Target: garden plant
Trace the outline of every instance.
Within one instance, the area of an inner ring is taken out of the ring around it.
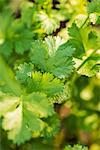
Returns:
[[[0,150],[100,150],[100,0],[0,0]]]

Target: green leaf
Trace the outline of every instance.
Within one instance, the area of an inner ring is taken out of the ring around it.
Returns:
[[[3,128],[6,130],[8,130],[8,138],[12,140],[13,140],[13,142],[18,144],[18,145],[25,142],[25,141],[29,140],[32,136],[32,131],[40,131],[41,122],[35,115],[22,106],[22,104],[20,104],[18,108],[17,108],[13,111],[12,112],[8,112],[4,117],[3,124]]]
[[[76,39],[70,39],[69,41],[68,39],[68,43],[67,41],[68,46],[71,46],[77,49],[75,51],[74,57],[78,58],[82,58],[82,57],[85,52],[83,45],[84,44]]]
[[[4,41],[0,46],[0,54],[1,52],[4,56],[8,56],[11,55],[13,47],[12,43],[10,42],[12,41]]]
[[[0,0],[0,10],[1,12],[4,8],[5,10],[5,8],[9,3],[10,0]]]
[[[31,84],[28,86],[34,90],[32,91],[37,91],[38,93],[38,91],[46,93],[48,96],[52,97],[58,95],[58,94],[63,92],[63,84],[59,79],[55,78],[54,77],[53,75],[49,73],[45,73],[43,74],[39,72],[34,72],[32,73],[32,77]]]
[[[46,129],[45,127],[42,133],[44,136],[44,140],[46,141],[50,141],[51,138],[51,141],[53,137],[59,132],[60,128],[60,120],[57,114],[55,114],[51,117],[49,117],[46,119],[45,120],[47,123]]]
[[[44,69],[46,64],[46,60],[48,57],[47,48],[45,44],[41,41],[38,41],[38,40],[34,42],[33,41],[32,48],[30,55],[30,58],[33,64],[36,65],[37,65],[38,68]]]
[[[9,30],[9,26],[10,27],[13,20],[13,18],[11,10],[7,10],[3,11],[0,15],[0,23],[1,21],[0,26],[0,33],[1,31],[4,35],[6,32],[8,28]]]
[[[100,0],[92,0],[92,2],[88,3],[88,9],[87,7],[88,11],[89,14],[95,12],[100,13]]]
[[[35,92],[27,96],[23,96],[22,98],[17,99],[12,98],[10,101],[9,99],[5,101],[3,98],[1,106],[3,106],[4,109],[2,113],[4,119],[3,120],[3,124],[2,122],[3,129],[8,131],[8,138],[12,140],[13,140],[13,142],[18,144],[18,145],[25,142],[26,141],[31,139],[32,137],[32,133],[37,132],[38,132],[42,131],[46,124],[45,122],[41,120],[41,118],[50,116],[54,113],[52,105],[49,103],[48,99],[45,94],[41,93],[35,93]],[[13,99],[13,101],[11,100]]]
[[[18,103],[19,99],[18,97],[14,97],[5,95],[1,95],[3,96],[0,96],[0,117],[4,115],[6,113],[15,109],[19,102]]]
[[[70,86],[72,86],[70,81],[67,81],[64,85],[64,89],[62,93],[60,93],[56,96],[50,99],[51,103],[56,103],[60,104],[64,102],[65,101],[67,101],[71,99],[72,95],[72,87]]]
[[[99,15],[96,22],[97,25],[100,25],[100,15]]]
[[[75,145],[72,147],[69,145],[64,148],[64,150],[88,150],[88,148],[84,146],[84,147],[78,144],[76,145]]]
[[[30,2],[24,2],[21,7],[21,19],[23,23],[27,25],[27,27],[31,27],[33,19],[33,11],[34,13],[33,4]]]
[[[55,53],[55,55],[51,57],[47,60],[47,65],[46,63],[47,71],[48,71],[52,73],[56,76],[60,78],[64,78],[69,76],[72,72],[74,68],[73,66],[74,64],[72,58],[72,56],[75,50],[70,46],[66,46],[66,43],[60,46],[59,47]]]
[[[80,30],[84,45],[86,52],[92,49],[98,49],[99,45],[100,46],[99,42],[99,38],[100,38],[98,30],[93,28],[94,27],[90,27],[88,26],[86,27],[80,29],[82,30]]]
[[[9,29],[10,31],[9,27],[10,27],[13,20],[12,14],[11,11],[4,11],[4,12],[0,14],[0,42],[1,40],[0,45],[0,53],[1,53],[6,56],[8,56],[12,53],[12,49],[13,45],[11,39],[10,38],[12,35],[12,33],[9,33]]]
[[[45,38],[45,42],[48,48],[48,52],[49,56],[51,56],[55,55],[55,53],[60,45],[63,44],[63,41],[60,36],[53,36],[55,37],[51,36],[49,36]]]
[[[81,35],[79,29],[75,23],[71,24],[73,25],[68,29],[69,36],[73,38],[79,40],[77,41],[81,41],[82,40]]]
[[[60,78],[64,78],[69,76],[72,72],[74,68],[73,66],[74,64],[72,58],[73,54],[75,50],[70,46],[69,46],[65,43],[58,47],[58,48],[53,55],[54,56],[49,56],[48,52],[50,51],[47,48],[46,44],[40,41],[37,41],[33,43],[33,47],[32,50],[30,54],[30,58],[33,64],[37,65],[35,66],[42,70],[47,72],[54,73],[52,74]]]
[[[20,64],[16,69],[16,76],[17,80],[21,81],[19,82],[25,85],[27,84],[27,81],[30,76],[31,78],[31,74],[33,69],[33,65],[30,63],[23,63],[25,64]]]
[[[2,36],[0,47],[0,53],[1,53],[5,56],[10,56],[14,50],[15,51],[17,52],[15,53],[22,54],[26,51],[30,49],[32,45],[33,35],[31,27],[30,28],[26,27],[22,20],[20,19],[14,19],[11,13],[9,11],[8,14],[1,14],[0,19],[1,24],[0,27],[0,33]]]
[[[52,106],[49,102],[48,99],[44,93],[39,93],[33,92],[32,94],[28,95],[28,97],[26,99],[26,104],[28,109],[37,115],[41,117],[45,117],[50,116],[53,114],[53,110]]]
[[[92,49],[92,47],[95,48],[96,43],[98,46],[98,39],[97,35],[95,31],[93,32],[94,31],[90,31],[88,35],[88,40],[89,46],[90,44]]]
[[[74,22],[72,25],[68,30],[68,31],[70,38],[67,43],[69,45],[70,45],[76,49],[74,55],[76,58],[82,58],[83,54],[84,56],[85,51],[83,43],[82,38],[80,31],[80,30]]]
[[[24,30],[20,32],[23,32],[18,35],[19,36],[14,35],[16,36],[15,39],[14,43],[15,49],[15,50],[18,54],[22,54],[26,51],[30,49],[32,45],[32,35],[33,37],[32,31],[28,30],[29,29],[24,29]]]
[[[56,13],[52,12],[52,14],[49,14],[49,15],[42,11],[38,14],[38,15],[41,25],[41,27],[47,34],[51,34],[54,30],[55,32],[58,27],[59,29],[60,22],[59,18],[58,18]]]

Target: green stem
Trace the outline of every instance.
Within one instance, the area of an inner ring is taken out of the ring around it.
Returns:
[[[93,54],[97,49],[96,49],[85,59],[77,69],[77,71],[82,67]]]
[[[83,28],[84,24],[85,25],[89,18],[89,16],[87,16],[87,17],[81,26],[80,29]]]

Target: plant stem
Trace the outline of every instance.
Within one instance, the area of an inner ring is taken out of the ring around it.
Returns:
[[[86,62],[93,54],[97,49],[96,49],[85,59],[77,69],[77,72]]]
[[[84,24],[85,25],[89,18],[89,16],[87,16],[87,17],[81,26],[80,29],[83,28]]]

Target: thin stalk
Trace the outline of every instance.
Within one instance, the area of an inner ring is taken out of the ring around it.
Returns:
[[[81,26],[80,29],[83,28],[84,24],[85,25],[89,18],[89,16],[87,16],[87,17]]]
[[[96,49],[85,59],[77,69],[77,71],[82,67],[93,54],[97,49]]]

